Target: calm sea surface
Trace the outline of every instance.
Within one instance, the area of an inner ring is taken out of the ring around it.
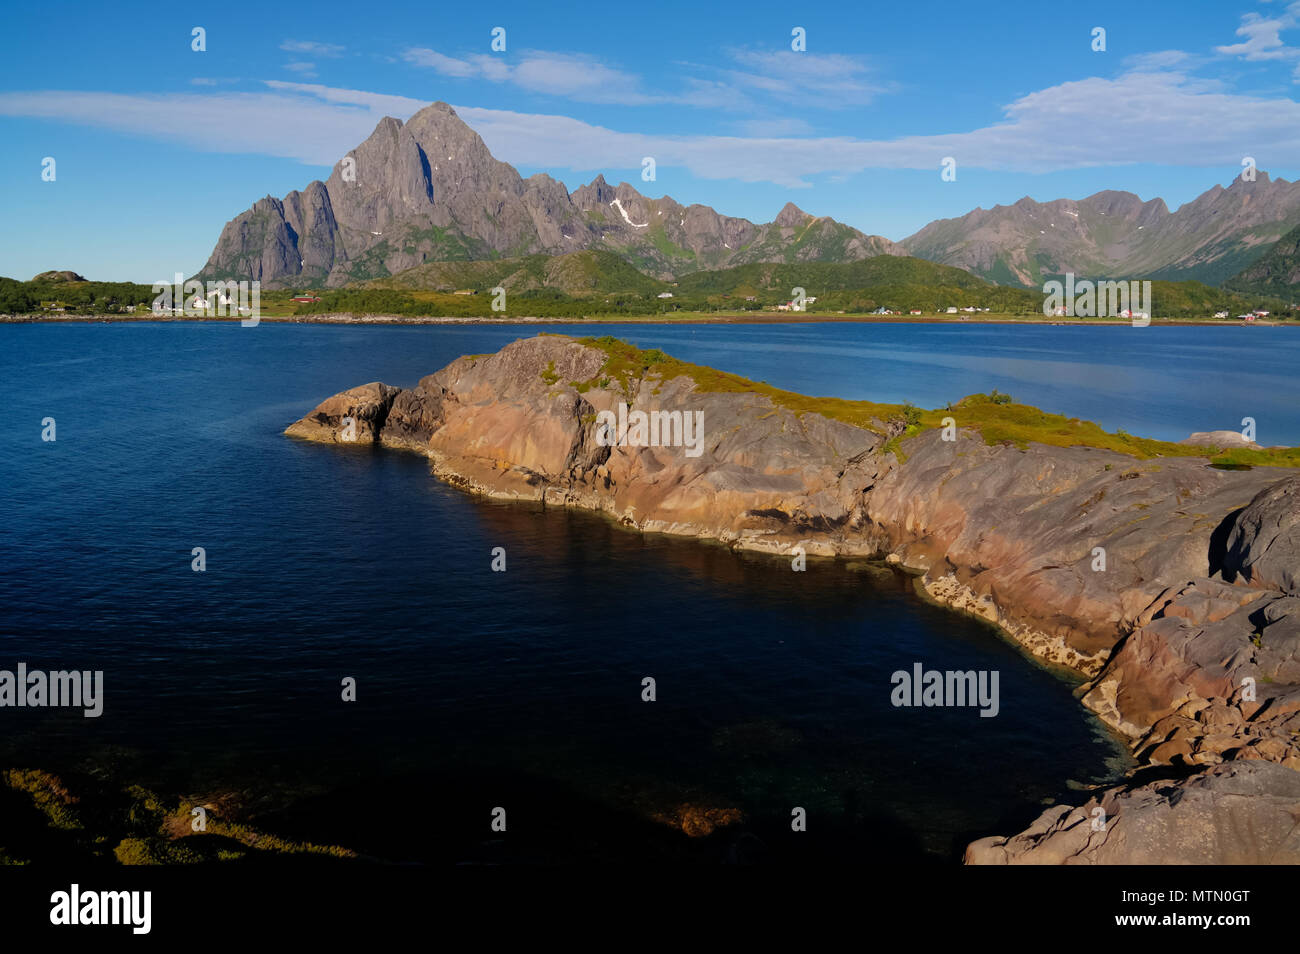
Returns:
[[[1071,697],[1070,684],[1028,662],[987,627],[923,603],[903,579],[860,563],[814,562],[800,575],[783,560],[733,554],[717,545],[634,534],[596,516],[474,499],[434,481],[418,455],[292,442],[280,431],[331,393],[374,379],[406,387],[463,353],[491,352],[535,327],[356,327],[177,324],[0,325],[0,376],[6,413],[0,439],[0,668],[104,669],[105,714],[0,708],[0,764],[97,773],[181,795],[239,791],[266,827],[398,861],[832,859],[953,860],[971,837],[1023,827],[1048,802],[1115,773],[1118,749]],[[934,406],[994,386],[1026,402],[1155,437],[1176,438],[1254,417],[1263,443],[1300,443],[1299,335],[1281,330],[803,324],[788,326],[602,326],[604,332],[797,391]],[[981,719],[976,709],[894,709],[889,676],[912,666],[1000,672],[1000,714]],[[737,809],[744,819],[693,840],[665,823],[686,810]],[[507,808],[509,835],[489,832],[490,811]],[[808,832],[790,833],[792,807],[808,809]],[[492,548],[506,548],[507,572],[490,572]],[[357,679],[358,701],[340,701],[343,677]],[[643,677],[656,679],[658,702],[641,702]],[[192,547],[206,548],[206,573],[191,571]],[[57,442],[40,441],[44,417],[57,420]]]

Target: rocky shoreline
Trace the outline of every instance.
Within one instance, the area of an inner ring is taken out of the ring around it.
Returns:
[[[1080,701],[1129,741],[1140,767],[1126,783],[1097,792],[1084,806],[1052,806],[1025,833],[976,841],[966,849],[967,863],[1300,863],[1300,475],[1288,468],[1218,469],[1200,456],[1137,458],[1099,447],[990,442],[953,407],[954,428],[920,430],[886,416],[847,421],[838,409],[851,403],[777,398],[704,368],[687,374],[665,356],[552,335],[518,340],[493,355],[461,358],[409,389],[369,383],[329,398],[285,431],[291,436],[330,443],[378,444],[425,454],[438,477],[473,493],[599,511],[633,529],[714,539],[738,548],[772,553],[879,558],[916,573],[931,598],[991,621],[1042,662],[1069,667],[1085,678]],[[698,457],[685,445],[603,441],[604,424],[622,405],[669,422],[699,413],[704,428]]]

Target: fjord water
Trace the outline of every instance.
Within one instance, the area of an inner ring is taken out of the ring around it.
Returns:
[[[815,561],[798,574],[782,559],[734,554],[719,545],[636,534],[594,515],[476,499],[436,482],[418,455],[307,444],[282,437],[281,430],[331,393],[374,379],[407,387],[460,354],[489,352],[536,329],[511,326],[413,327],[117,323],[0,327],[0,362],[8,420],[1,433],[0,668],[103,669],[106,701],[99,720],[74,711],[0,709],[0,766],[31,766],[146,785],[170,796],[237,792],[257,825],[395,861],[833,859],[953,860],[971,837],[1023,828],[1047,802],[1114,775],[1123,760],[1116,745],[1071,697],[1069,682],[1032,664],[984,625],[922,602],[904,579],[862,563]],[[639,327],[598,330],[799,391],[934,405],[996,387],[1032,403],[1159,437],[1224,426],[1253,411],[1265,442],[1300,442],[1292,335],[1271,331],[852,325]],[[999,671],[1000,713],[983,719],[975,708],[893,708],[890,675],[918,661],[928,668]],[[667,822],[731,808],[744,816],[709,837],[688,838]],[[808,810],[808,832],[790,832],[792,807]],[[507,809],[508,834],[490,831],[491,809]],[[343,677],[357,679],[357,702],[340,700]],[[506,548],[507,572],[491,572],[493,547]],[[641,702],[643,677],[657,680],[657,702]],[[56,418],[57,441],[41,442],[43,418]],[[193,547],[206,548],[206,572],[191,570]]]

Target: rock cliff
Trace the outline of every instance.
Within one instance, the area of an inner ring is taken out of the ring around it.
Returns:
[[[337,163],[326,182],[315,181],[279,200],[268,195],[226,224],[207,263],[195,278],[202,280],[258,280],[266,289],[337,286],[394,275],[429,262],[491,260],[541,253],[560,255],[586,249],[608,250],[659,279],[698,270],[759,262],[852,261],[884,254],[906,254],[893,242],[787,205],[773,223],[761,224],[722,215],[705,205],[684,206],[669,197],[648,198],[626,183],[611,187],[602,176],[570,193],[562,183],[541,172],[525,179],[511,166],[494,158],[480,137],[444,102],[424,107],[405,123],[390,117],[383,118],[369,137]]]
[[[424,453],[437,476],[471,492],[602,511],[631,528],[716,539],[736,547],[773,553],[877,557],[911,570],[932,598],[995,623],[1028,652],[1084,675],[1081,701],[1129,741],[1144,770],[1079,808],[1054,806],[1021,836],[983,839],[967,849],[971,863],[1300,862],[1296,823],[1300,813],[1300,475],[1283,468],[1217,469],[1202,457],[1174,456],[1142,460],[1100,447],[988,442],[957,406],[954,440],[936,428],[915,433],[886,407],[793,395],[613,342],[546,335],[514,342],[494,355],[461,358],[407,390],[372,382],[331,397],[285,432],[312,441],[377,444]],[[1104,829],[1093,831],[1094,806],[1109,814]],[[650,426],[640,432],[633,412],[643,413]]]

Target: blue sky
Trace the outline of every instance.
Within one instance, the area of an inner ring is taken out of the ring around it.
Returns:
[[[95,279],[153,281],[202,266],[225,222],[266,194],[279,196],[321,177],[386,114],[404,118],[434,99],[451,102],[495,152],[526,175],[545,170],[574,188],[598,175],[758,221],[771,220],[786,201],[897,241],[932,220],[1019,199],[1079,198],[1108,187],[1166,199],[1173,208],[1239,173],[1245,155],[1272,174],[1294,180],[1300,168],[1300,1],[1017,2],[799,3],[466,4],[317,2],[307,6],[233,1],[190,5],[41,3],[9,6],[0,40],[0,274],[24,279],[46,268],[70,268]],[[656,157],[657,181],[640,180],[641,158]],[[957,163],[956,181],[941,181],[939,164],[950,155]],[[493,27],[505,28],[506,52],[490,50]],[[806,51],[791,51],[792,28],[806,30]],[[56,159],[56,181],[41,181],[43,158]],[[206,51],[192,50],[192,28],[206,30]],[[1092,50],[1094,27],[1105,28],[1106,51]]]

